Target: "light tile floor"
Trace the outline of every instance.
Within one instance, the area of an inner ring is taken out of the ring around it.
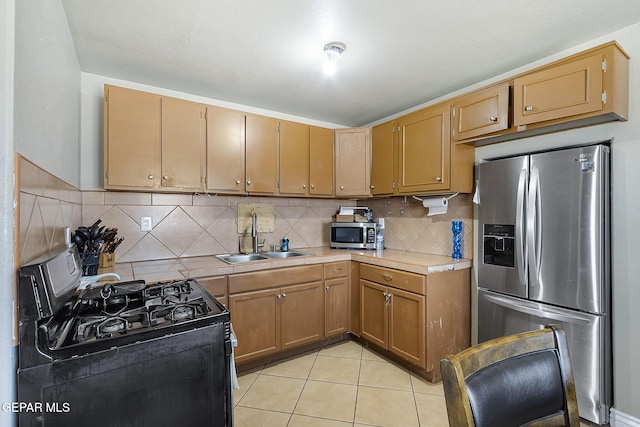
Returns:
[[[402,427],[447,427],[448,423],[442,383],[433,384],[415,375],[355,342],[347,341],[296,357],[268,365],[256,370],[239,375],[240,390],[234,390],[234,427],[316,427],[379,426]]]

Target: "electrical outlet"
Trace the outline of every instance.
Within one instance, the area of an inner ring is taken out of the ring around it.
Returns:
[[[383,218],[378,218],[378,221],[379,229],[385,229],[385,219]]]
[[[141,231],[145,231],[147,232],[152,230],[152,218],[150,217],[141,217],[140,221],[140,225]]]

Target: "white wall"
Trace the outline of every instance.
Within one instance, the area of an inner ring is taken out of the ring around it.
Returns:
[[[15,4],[16,0],[0,1],[0,223],[2,227],[0,237],[0,385],[0,403],[15,401],[15,383],[16,353],[14,345],[14,289],[12,285],[15,281],[14,260],[14,208],[13,204],[14,178],[14,165],[13,108],[14,92]],[[10,426],[15,424],[15,419],[11,413],[0,411],[0,426]]]
[[[213,105],[276,118],[328,128],[340,128],[344,126],[276,112],[222,101],[129,81],[121,80],[99,75],[82,72],[81,84],[82,113],[81,126],[81,145],[82,149],[81,164],[81,190],[104,190],[103,181],[104,160],[103,129],[103,109],[104,85],[108,84],[202,103],[208,105]]]
[[[616,40],[630,56],[630,92],[629,121],[606,124],[487,146],[475,150],[477,160],[575,144],[602,141],[613,138],[612,149],[612,280],[613,312],[614,394],[614,406],[617,410],[640,419],[640,334],[637,329],[640,324],[640,285],[640,191],[638,185],[640,181],[640,87],[640,23],[562,53],[556,57],[565,56],[611,40]],[[540,63],[557,58],[553,57]]]
[[[80,149],[80,70],[66,17],[60,0],[47,1],[27,0],[16,1],[15,100],[15,150],[41,167],[72,185],[79,187],[80,181],[79,161]]]

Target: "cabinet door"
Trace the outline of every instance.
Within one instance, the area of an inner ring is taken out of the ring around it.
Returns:
[[[223,108],[208,106],[207,114],[207,191],[241,194],[245,192],[245,116],[243,112]]]
[[[396,122],[389,122],[372,127],[372,156],[371,179],[371,189],[372,195],[391,195],[394,193],[395,181],[395,174],[396,154],[394,149],[395,145],[396,126]]]
[[[246,144],[246,191],[250,193],[276,195],[278,177],[278,120],[274,118],[254,115],[246,115],[246,126],[245,130]]]
[[[234,351],[236,363],[240,363],[278,352],[280,348],[281,335],[281,325],[280,306],[278,296],[278,290],[266,290],[260,291],[243,293],[229,296],[229,309],[231,313],[231,319],[238,341],[238,345]]]
[[[323,338],[324,324],[324,299],[322,282],[308,283],[310,284],[294,285],[281,288],[280,299],[282,306],[281,310],[282,316],[282,350],[286,350],[290,348],[317,341]]]
[[[514,80],[514,125],[518,126],[602,110],[602,55],[598,53],[589,57],[535,73],[529,74]]]
[[[285,195],[294,195],[303,196],[308,194],[309,166],[309,126],[304,124],[286,121],[280,121],[279,128],[279,137],[280,145],[279,150],[280,156],[279,193]]]
[[[160,178],[161,113],[161,97],[153,94],[122,88],[105,85],[104,106],[104,155],[105,189],[143,189],[150,190],[159,186]]]
[[[391,295],[389,306],[389,349],[396,354],[408,361],[423,368],[425,367],[425,297],[420,295],[392,288],[388,288]]]
[[[204,106],[194,102],[177,99],[162,97],[162,133],[161,188],[166,189],[172,189],[184,191],[202,191],[204,187],[205,149]]]
[[[470,94],[463,97],[454,102],[452,109],[453,120],[452,127],[453,141],[463,140],[507,129],[509,125],[509,83],[503,83]]]
[[[335,143],[336,187],[335,193],[336,197],[345,197],[370,196],[371,145],[370,134],[370,128],[354,128],[352,129],[340,129],[335,131]]]
[[[325,280],[324,284],[325,290],[325,336],[330,336],[340,334],[348,331],[349,326],[348,322],[349,308],[348,304],[349,286],[349,281],[347,277]]]
[[[333,130],[314,126],[310,126],[309,141],[309,182],[310,186],[308,195],[321,197],[324,196],[329,197],[333,196],[334,190],[334,149]]]
[[[364,280],[360,280],[360,296],[361,304],[360,308],[361,336],[367,340],[385,349],[388,349],[388,315],[387,296],[388,288],[378,284]]]
[[[399,147],[399,193],[417,193],[436,190],[444,190],[450,187],[450,109],[449,104],[426,109],[399,119],[400,134]]]

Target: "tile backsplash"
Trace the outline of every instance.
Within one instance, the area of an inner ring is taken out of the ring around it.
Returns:
[[[81,191],[64,182],[25,159],[21,158],[20,171],[20,259],[22,265],[55,248],[64,244],[64,227],[74,229],[81,225],[88,225],[100,218],[104,226],[118,229],[118,235],[125,239],[116,251],[116,261],[125,262],[209,255],[239,251],[239,237],[237,223],[238,204],[253,203],[273,204],[275,224],[273,233],[260,233],[259,240],[265,240],[265,248],[280,244],[282,237],[289,237],[291,248],[329,246],[329,226],[341,204],[354,205],[353,201],[322,199],[252,197],[100,191]],[[450,256],[451,252],[451,220],[464,221],[464,258],[471,258],[473,253],[473,206],[470,195],[460,195],[450,200],[448,214],[429,217],[420,202],[408,197],[362,200],[357,205],[371,207],[375,218],[385,217],[385,244],[387,248]],[[141,217],[151,217],[152,231],[140,231]]]
[[[67,226],[73,230],[81,224],[82,206],[82,195],[81,191],[40,168],[25,158],[20,157],[19,169],[20,173],[19,179],[20,191],[19,205],[20,251],[19,257],[21,266],[52,250],[65,244],[64,237],[64,231]]]
[[[291,248],[329,246],[329,225],[342,202],[337,200],[200,195],[84,191],[83,195],[82,216],[83,223],[89,224],[100,218],[104,226],[118,228],[118,234],[126,239],[116,251],[116,261],[123,262],[209,255],[230,252],[237,252],[239,248],[237,217],[238,204],[255,203],[272,204],[274,208],[275,224],[273,233],[259,233],[259,241],[265,240],[265,249],[275,244],[279,245],[283,237],[289,237]],[[152,230],[147,232],[140,231],[140,220],[143,216],[152,218]]]
[[[384,235],[386,248],[441,255],[450,256],[452,252],[452,241],[451,220],[463,220],[463,257],[471,259],[473,255],[473,211],[472,194],[461,194],[449,199],[447,214],[427,216],[428,210],[422,206],[421,202],[410,197],[395,197],[383,199],[360,200],[357,206],[366,206],[373,210],[374,220],[383,217],[385,221]]]

